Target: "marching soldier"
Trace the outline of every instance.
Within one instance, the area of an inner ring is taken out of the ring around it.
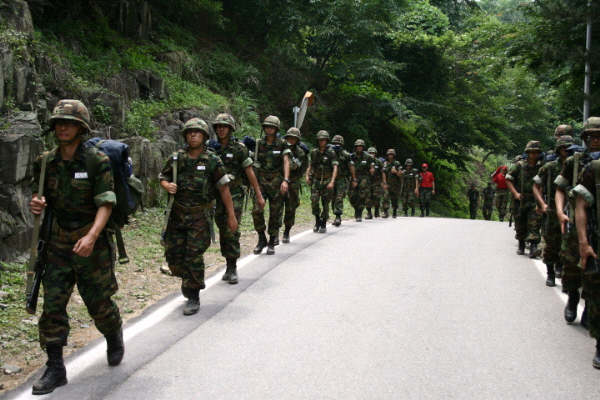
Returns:
[[[295,218],[296,210],[300,204],[301,179],[304,175],[308,162],[308,156],[299,145],[300,139],[300,131],[296,128],[290,128],[286,134],[286,139],[291,152],[290,169],[290,178],[289,189],[286,196],[284,196],[284,231],[282,239],[282,243],[289,243],[290,239],[290,231],[295,223]]]
[[[396,219],[399,200],[401,196],[402,168],[400,162],[395,159],[396,153],[394,149],[388,149],[386,153],[386,162],[384,166],[384,171],[388,188],[389,200],[384,202],[383,209],[383,218],[388,218],[390,203],[392,207],[392,217]]]
[[[492,187],[492,183],[488,182],[487,186],[482,190],[483,198],[483,205],[482,209],[483,215],[485,220],[491,220],[493,209],[494,199],[496,195],[495,189]]]
[[[352,183],[352,187],[356,187],[356,178],[354,164],[352,160],[352,155],[347,151],[343,149],[344,141],[343,137],[340,135],[335,135],[332,140],[333,147],[336,152],[338,160],[338,174],[336,178],[333,196],[332,207],[335,217],[333,225],[336,226],[341,226],[341,218],[343,211],[344,199],[349,189],[350,180]]]
[[[413,169],[413,162],[410,158],[405,161],[405,169],[402,175],[402,183],[403,189],[402,194],[403,204],[403,208],[405,216],[408,216],[408,211],[410,207],[411,210],[411,216],[415,216],[415,197],[419,197],[419,183],[418,181],[419,175],[417,170]]]
[[[479,206],[479,201],[480,193],[477,189],[475,183],[471,183],[470,188],[467,192],[467,196],[469,200],[469,204],[470,218],[471,219],[475,220],[477,217],[477,213]]]
[[[377,151],[375,147],[369,147],[368,152],[373,158],[373,167],[374,171],[370,175],[370,194],[368,198],[366,206],[367,210],[367,214],[366,219],[372,219],[373,217],[371,206],[375,208],[374,218],[380,218],[379,210],[381,205],[381,200],[384,195],[384,191],[387,189],[387,183],[385,174],[383,170],[383,164],[377,157]]]
[[[362,213],[367,203],[367,199],[370,193],[370,174],[374,172],[373,161],[374,163],[373,157],[364,151],[365,143],[362,139],[356,139],[354,147],[355,152],[352,155],[352,160],[354,164],[356,180],[353,184],[352,191],[350,197],[351,204],[355,210],[355,217],[357,222],[362,222]]]

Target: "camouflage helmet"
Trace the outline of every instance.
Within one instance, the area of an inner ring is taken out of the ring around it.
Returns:
[[[574,144],[572,136],[568,135],[565,135],[558,137],[555,148],[555,152],[557,152],[558,154],[559,149],[563,147],[569,147]]]
[[[266,117],[262,125],[263,128],[267,126],[275,127],[278,131],[280,128],[280,121],[278,117],[271,115],[267,117]]]
[[[289,137],[294,137],[300,139],[300,135],[301,135],[300,131],[298,128],[292,127],[293,128],[289,128],[285,136],[286,138]]]
[[[325,139],[329,141],[330,140],[330,136],[328,132],[325,130],[319,130],[316,136],[317,141],[321,139]]]
[[[368,148],[367,152],[370,153],[377,153],[377,149],[375,147],[371,147],[369,148]]]
[[[571,125],[564,124],[560,124],[555,130],[554,134],[555,136],[559,136],[572,135],[573,129]]]
[[[232,115],[231,115],[227,113],[219,113],[215,118],[212,124],[213,129],[216,130],[216,126],[219,125],[225,125],[230,127],[232,132],[236,131],[235,126],[235,120]]]
[[[591,133],[596,133],[600,132],[600,117],[589,117],[585,122],[583,126],[583,130],[581,134],[582,139],[585,141],[587,140],[587,136]]]
[[[542,152],[541,143],[538,141],[532,140],[528,142],[524,151],[527,152],[536,152],[534,151]]]
[[[361,146],[365,147],[365,144],[364,140],[360,139],[357,139],[355,142],[354,147]]]
[[[90,115],[86,106],[79,100],[64,99],[59,101],[55,107],[49,120],[50,129],[53,129],[57,120],[61,119],[66,120],[73,120],[78,122],[89,131],[92,129],[89,127]]]
[[[412,159],[408,158],[405,162],[405,163],[406,166],[411,165],[412,167],[413,163]]]
[[[332,144],[339,144],[337,145],[343,146],[344,144],[344,140],[342,136],[340,135],[335,135],[332,140]]]
[[[386,155],[392,155],[396,156],[396,153],[394,149],[388,149],[386,153]]]
[[[186,135],[189,130],[200,130],[204,135],[206,141],[209,136],[209,128],[206,122],[199,118],[192,118],[186,122],[183,129],[182,129],[181,133],[185,141]]]

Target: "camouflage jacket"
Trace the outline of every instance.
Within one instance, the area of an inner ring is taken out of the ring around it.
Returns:
[[[94,221],[99,207],[106,204],[116,205],[116,196],[114,192],[114,186],[112,170],[109,158],[103,152],[97,152],[96,157],[97,172],[93,183],[88,177],[86,166],[85,146],[81,143],[71,160],[67,161],[63,160],[57,147],[50,152],[47,163],[43,194],[49,207],[53,210],[59,224],[64,227],[73,224],[84,226]],[[38,193],[41,168],[42,156],[40,155],[35,162],[33,170],[33,178],[30,186],[32,193]]]
[[[395,174],[391,172],[392,167],[393,167],[397,170],[395,171],[401,170],[401,163],[395,159],[391,162],[387,161],[384,164],[384,172],[386,176],[386,180],[388,184],[392,185],[396,185],[400,184],[401,180],[401,178]]]
[[[379,159],[375,158],[374,157],[373,164],[375,170],[371,175],[370,173],[370,178],[371,182],[380,183],[382,182],[382,180],[383,164]]]
[[[409,191],[414,191],[417,185],[416,180],[418,179],[419,175],[418,171],[415,169],[411,168],[410,170],[407,169],[403,171],[403,177],[402,175],[403,183],[403,188],[404,192]]]
[[[561,172],[557,177],[554,182],[557,186],[562,188],[565,192],[569,192],[577,183],[577,179],[583,168],[587,164],[592,160],[589,154],[589,150],[587,149],[581,153],[570,156],[566,159],[562,166]],[[576,171],[575,161],[577,157],[579,160]],[[577,176],[573,179],[574,172]]]
[[[370,176],[370,169],[373,164],[374,160],[373,156],[363,151],[360,154],[356,152],[352,154],[352,160],[354,163],[356,176]]]
[[[336,152],[331,146],[327,145],[322,153],[318,148],[311,150],[310,155],[310,164],[311,170],[310,172],[315,179],[330,178],[333,172],[334,166],[339,165],[339,163]]]
[[[537,175],[533,178],[535,183],[539,185],[543,188],[547,198],[546,202],[550,208],[555,206],[555,193],[557,185],[556,185],[555,181],[562,169],[562,164],[560,159],[548,162],[542,166],[539,170]],[[548,181],[551,184],[548,187]]]
[[[341,178],[345,178],[350,176],[350,167],[355,165],[352,159],[352,154],[347,151],[341,148],[340,151],[336,152],[338,160],[338,172],[337,176]]]
[[[484,205],[489,206],[493,204],[494,197],[496,196],[496,192],[494,188],[493,187],[487,188],[489,187],[485,187],[482,191],[483,198],[484,202]]]
[[[291,155],[290,164],[290,174],[289,178],[291,182],[294,182],[300,180],[304,177],[305,172],[308,165],[308,159],[307,155],[302,148],[301,149],[298,145],[290,146]]]
[[[248,148],[236,138],[231,137],[226,146],[221,146],[220,150],[217,154],[221,159],[225,167],[226,172],[230,180],[229,185],[230,189],[233,189],[244,184],[247,181],[245,169],[253,163],[252,159],[249,156]]]
[[[284,156],[291,153],[288,147],[287,141],[281,138],[275,138],[273,142],[269,145],[264,138],[258,140],[256,144],[255,159],[254,165],[258,173],[272,173],[278,171],[283,175]]]
[[[533,190],[534,178],[537,174],[542,164],[538,161],[531,167],[527,161],[528,160],[522,160],[512,164],[506,176],[506,180],[513,182],[516,191],[524,195],[533,196]]]
[[[185,150],[181,150],[176,154],[178,155],[177,168],[177,183],[178,189],[175,195],[175,202],[185,207],[192,207],[204,205],[215,199],[217,190],[224,184],[230,183],[226,171],[225,166],[221,160],[215,153],[206,151],[201,154],[195,159],[191,159]],[[173,177],[173,154],[167,161],[164,168],[159,176],[159,180],[165,180],[171,182]]]

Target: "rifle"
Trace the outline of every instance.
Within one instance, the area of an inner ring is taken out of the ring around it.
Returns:
[[[208,221],[211,239],[213,244],[216,243],[216,239],[214,227],[214,217],[216,209],[216,203],[215,205],[214,201],[212,207],[205,209],[205,217],[206,215]]]
[[[165,211],[165,215],[162,233],[161,234],[161,238],[160,243],[163,247],[166,246],[166,233],[170,216],[171,211],[174,200],[175,195],[169,195],[169,199],[167,207]],[[177,173],[178,167],[177,169],[178,159],[178,153],[173,153],[173,162],[172,166],[173,170],[173,182],[177,183]]]
[[[510,214],[509,219],[509,227],[513,226],[512,225],[513,219],[515,213],[513,208],[514,196],[511,195],[509,207]]]
[[[593,207],[588,210],[588,217],[587,232],[588,240],[590,244],[594,249],[594,250],[598,255],[598,245],[600,241],[600,233],[598,229],[598,223],[597,212]],[[586,261],[586,265],[584,270],[584,274],[591,275],[599,272],[597,260],[590,256]]]
[[[36,311],[41,283],[43,278],[47,261],[47,256],[48,250],[47,246],[51,236],[53,219],[53,214],[51,209],[47,208],[44,212],[44,217],[41,229],[42,233],[41,238],[39,238],[35,248],[37,253],[35,260],[33,271],[33,279],[30,287],[28,279],[28,284],[26,288],[26,309],[27,313],[34,315]],[[28,271],[28,278],[30,274],[31,271]]]

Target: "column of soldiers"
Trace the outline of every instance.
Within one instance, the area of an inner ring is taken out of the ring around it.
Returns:
[[[514,163],[506,174],[507,185],[513,197],[513,212],[518,246],[517,254],[524,255],[527,241],[530,247],[529,256],[534,259],[539,253],[537,246],[542,236],[545,243],[542,258],[547,267],[546,286],[556,286],[556,278],[561,278],[562,290],[569,297],[563,313],[566,322],[571,325],[576,319],[580,298],[586,301],[580,320],[581,325],[588,329],[590,336],[596,339],[596,350],[592,362],[594,368],[600,369],[600,272],[597,266],[599,246],[598,215],[600,211],[600,203],[597,199],[600,195],[600,117],[591,117],[585,122],[581,136],[585,149],[574,144],[572,129],[569,125],[559,125],[555,131],[556,143],[553,153],[542,160],[542,150],[539,142],[530,140],[525,149],[526,157]]]

